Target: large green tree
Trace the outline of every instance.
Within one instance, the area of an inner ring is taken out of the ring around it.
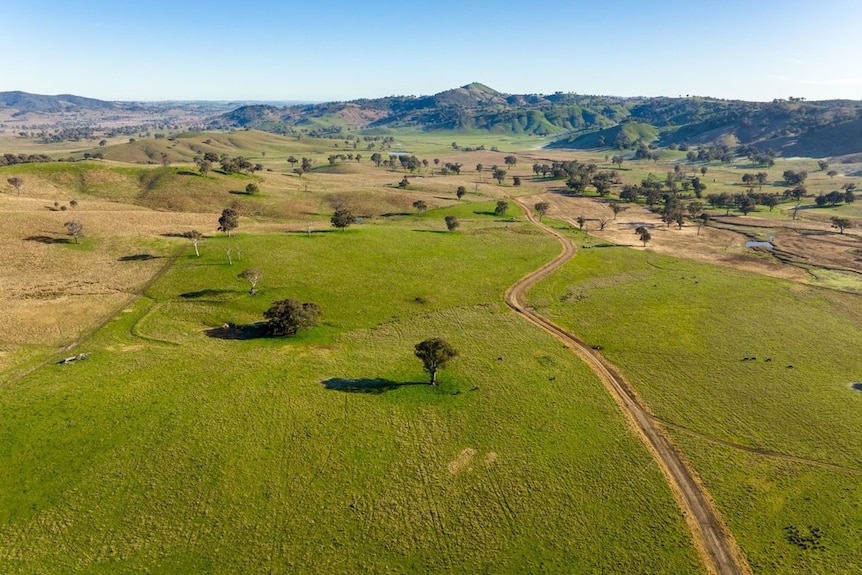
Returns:
[[[458,356],[458,351],[443,339],[435,337],[430,339],[425,340],[415,345],[415,354],[423,363],[424,370],[430,374],[430,385],[436,385],[437,381],[436,377],[438,371],[446,366],[448,362]]]
[[[291,336],[301,331],[315,326],[321,311],[317,304],[308,302],[303,303],[295,299],[288,298],[284,300],[275,301],[269,309],[263,313],[267,321],[266,328],[267,333],[274,336]]]

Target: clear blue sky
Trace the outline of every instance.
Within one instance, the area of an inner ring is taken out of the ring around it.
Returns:
[[[723,0],[708,4],[694,0],[560,0],[515,2],[508,0],[373,1],[343,0],[265,2],[261,0],[190,0],[127,2],[120,0],[7,0],[0,10],[0,49],[6,56],[0,75],[0,91],[17,90],[45,94],[67,93],[110,100],[343,100],[364,97],[430,94],[476,81],[506,93],[551,93],[557,91],[625,96],[694,95],[753,100],[795,96],[811,99],[862,98],[862,0]]]

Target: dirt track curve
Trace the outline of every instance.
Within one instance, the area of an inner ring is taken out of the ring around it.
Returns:
[[[589,365],[603,382],[661,468],[684,514],[702,561],[709,572],[722,575],[740,575],[752,572],[734,538],[721,521],[706,492],[668,438],[641,404],[632,390],[612,365],[581,340],[535,312],[524,303],[524,295],[529,288],[572,258],[576,253],[576,248],[567,237],[537,221],[530,208],[516,199],[531,222],[556,238],[563,247],[562,253],[553,260],[525,277],[506,291],[505,298],[507,305],[531,322],[555,336]]]

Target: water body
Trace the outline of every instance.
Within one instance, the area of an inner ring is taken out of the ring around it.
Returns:
[[[746,242],[745,246],[751,248],[762,248],[773,249],[774,245],[768,241],[762,241],[750,240]]]

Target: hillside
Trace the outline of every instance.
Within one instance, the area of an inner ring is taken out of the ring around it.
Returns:
[[[583,149],[617,146],[616,138],[621,129],[629,136],[633,135],[625,123],[638,122],[637,134],[627,144],[686,145],[710,144],[722,136],[734,135],[740,144],[772,149],[786,157],[805,155],[814,157],[839,156],[862,152],[862,132],[858,128],[862,118],[862,102],[844,100],[809,102],[799,99],[751,102],[698,97],[625,98],[564,93],[515,95],[503,94],[477,82],[430,96],[399,96],[300,106],[246,106],[215,118],[210,123],[211,128],[253,128],[283,133],[318,129],[334,135],[346,129],[417,129],[423,131],[485,132],[498,134],[531,135],[552,138],[551,147]]]

